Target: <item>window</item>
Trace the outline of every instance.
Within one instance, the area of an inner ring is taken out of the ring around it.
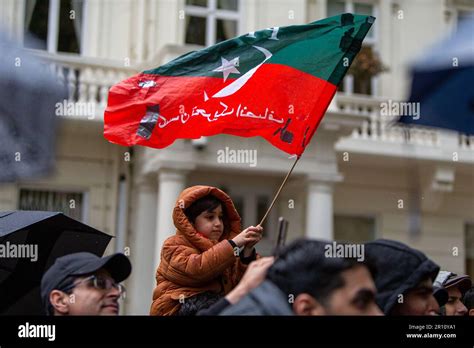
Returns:
[[[269,195],[265,194],[248,194],[244,196],[240,195],[238,194],[232,194],[231,197],[235,207],[241,219],[243,226],[241,227],[245,228],[251,225],[256,225],[260,222],[267,210],[271,203],[271,199]],[[273,238],[267,230],[270,226],[272,224],[268,222],[270,218],[268,215],[267,218],[263,224],[264,231],[263,234],[263,238],[269,239]],[[225,192],[229,192],[226,187],[219,188]],[[256,207],[256,210],[253,208]]]
[[[240,0],[186,0],[185,43],[190,44],[194,44],[204,46],[209,46],[214,44],[237,36],[239,31],[240,5]]]
[[[465,229],[465,241],[466,269],[466,274],[470,275],[471,278],[474,279],[474,223],[470,223],[472,224],[466,224]]]
[[[344,241],[354,243],[363,243],[375,239],[375,219],[370,217],[350,216],[346,216],[336,215],[334,221],[334,239],[337,241]]]
[[[337,15],[348,12],[353,13],[376,16],[376,8],[371,2],[348,0],[328,0],[327,7],[328,17]],[[356,76],[348,74],[338,88],[338,91],[349,93],[354,93],[372,95],[376,94],[376,88],[377,78],[369,76],[363,74]],[[356,61],[368,56],[371,57],[376,53],[376,32],[377,20],[368,33],[363,43],[363,47],[360,54],[356,57]]]
[[[83,17],[85,0],[25,0],[24,34],[25,34],[24,42],[26,47],[46,50],[51,53],[64,52],[75,53],[79,54],[81,51],[81,46],[83,27]],[[33,42],[26,37],[29,34],[38,40]]]
[[[268,208],[271,202],[271,196],[264,194],[251,194],[251,193],[243,195],[236,193],[231,195],[234,205],[240,216],[242,221],[243,226],[241,227],[245,228],[252,225],[255,226],[260,222]],[[270,217],[267,218],[262,227],[266,230],[269,226],[268,220],[269,221]],[[263,238],[270,238],[267,233],[266,234],[264,230]]]
[[[85,204],[86,198],[84,193],[80,192],[50,191],[44,190],[24,189],[20,189],[19,210],[34,210],[47,211],[62,212],[66,215],[74,219],[81,221],[86,222],[86,213]]]

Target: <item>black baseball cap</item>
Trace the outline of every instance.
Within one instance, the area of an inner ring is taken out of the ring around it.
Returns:
[[[50,292],[55,289],[59,290],[64,289],[73,283],[76,277],[94,273],[100,269],[104,269],[108,271],[113,279],[118,283],[124,280],[130,275],[132,268],[130,261],[124,254],[118,253],[102,258],[94,254],[87,252],[80,252],[67,255],[57,258],[53,265],[46,271],[42,278],[41,285],[41,296],[45,310],[48,315],[50,306],[49,297]]]

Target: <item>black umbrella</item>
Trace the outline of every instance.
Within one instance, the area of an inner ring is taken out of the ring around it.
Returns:
[[[5,315],[44,314],[44,308],[41,304],[39,288],[42,276],[58,257],[72,253],[86,251],[102,256],[112,237],[91,227],[57,212],[29,211],[11,211],[9,212],[0,212],[0,313]]]

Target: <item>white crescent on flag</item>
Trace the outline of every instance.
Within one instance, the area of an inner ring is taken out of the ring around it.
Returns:
[[[272,57],[272,53],[266,49],[262,47],[253,45],[253,47],[259,50],[265,55],[265,59],[261,63],[250,70],[239,78],[234,81],[230,84],[225,87],[212,96],[212,98],[220,98],[228,96],[233,94],[243,87],[247,81],[251,78],[258,69],[261,66],[269,59]]]

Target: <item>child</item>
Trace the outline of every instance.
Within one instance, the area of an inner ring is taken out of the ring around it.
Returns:
[[[207,308],[235,287],[245,271],[248,263],[256,259],[254,246],[261,238],[263,228],[251,226],[240,233],[240,218],[229,196],[217,188],[206,186],[194,186],[184,190],[180,195],[173,210],[173,219],[177,230],[175,235],[170,237],[164,242],[161,253],[161,261],[156,273],[157,284],[153,293],[153,301],[150,311],[150,315],[194,315],[201,309]]]

